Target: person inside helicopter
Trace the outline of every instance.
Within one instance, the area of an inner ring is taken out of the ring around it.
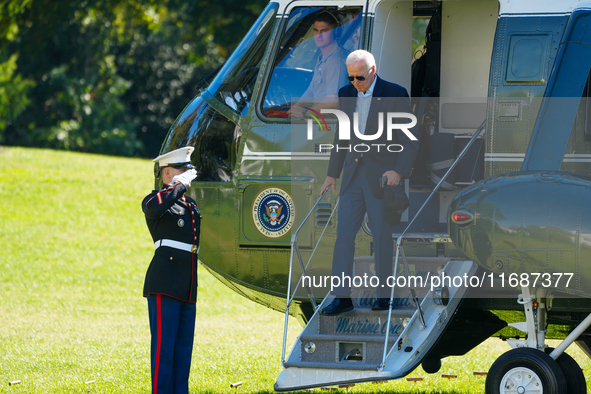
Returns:
[[[338,103],[337,97],[338,89],[346,84],[347,70],[345,64],[345,60],[348,53],[345,49],[340,46],[337,39],[340,31],[338,28],[340,24],[337,16],[328,11],[323,11],[317,15],[313,27],[315,43],[321,52],[317,59],[311,83],[298,102],[292,106],[288,112],[288,116],[296,118],[302,118],[307,106],[317,111],[323,108],[335,108]]]
[[[361,7],[295,7],[291,12],[285,27],[279,49],[274,58],[274,64],[262,105],[262,113],[269,118],[301,118],[308,108],[316,109],[336,107],[338,89],[347,84],[345,59],[348,54],[359,47],[359,32],[361,24]]]

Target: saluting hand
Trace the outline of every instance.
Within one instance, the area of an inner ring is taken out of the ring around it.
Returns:
[[[179,181],[189,188],[190,185],[192,180],[196,178],[197,174],[196,170],[195,169],[191,169],[173,177],[173,182],[175,182]]]

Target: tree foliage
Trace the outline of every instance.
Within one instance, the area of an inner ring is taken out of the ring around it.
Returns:
[[[0,0],[0,143],[132,156],[152,157],[156,155],[168,129],[183,108],[195,95],[197,83],[226,59],[267,3],[261,0],[244,1],[230,0],[221,2],[168,0],[25,0]]]

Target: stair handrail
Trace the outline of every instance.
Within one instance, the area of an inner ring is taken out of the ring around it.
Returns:
[[[396,248],[396,254],[394,264],[394,270],[393,277],[396,278],[397,274],[399,256],[402,251],[403,259],[408,276],[408,268],[402,247],[403,240],[404,236],[436,192],[445,181],[446,179],[476,140],[485,129],[486,119],[485,119],[474,134],[468,143],[461,152],[444,175],[439,181],[422,205],[401,234],[397,237]],[[378,370],[383,370],[385,366],[385,363],[388,351],[387,352],[392,312],[394,293],[396,285],[395,279],[391,289],[391,293],[389,303],[389,307],[386,333],[385,338],[382,362]],[[423,329],[426,327],[424,317],[419,303],[418,302],[417,312],[419,312],[419,316]]]
[[[282,349],[282,355],[281,362],[285,363],[286,346],[289,315],[289,309],[294,298],[297,290],[291,293],[293,262],[294,251],[296,253],[299,261],[302,272],[295,287],[297,289],[301,281],[303,276],[306,276],[306,269],[309,265],[314,254],[338,205],[339,200],[337,197],[337,200],[329,218],[322,231],[306,265],[304,267],[297,241],[297,237],[300,230],[307,221],[314,211],[328,190],[330,188],[326,188],[321,194],[307,215],[297,229],[292,235],[290,244],[291,244],[290,258],[288,280],[288,284],[286,298],[286,306],[284,326],[283,344]],[[309,297],[311,300],[315,312],[318,307],[312,290],[308,284],[306,288]]]
[[[299,246],[296,241],[294,244],[300,263],[302,269],[302,273],[293,289],[297,289],[306,273],[306,270],[311,262],[311,261],[322,238],[338,206],[339,202],[339,198],[338,197],[329,217],[315,245],[304,268],[303,263],[301,256],[299,252]],[[313,303],[314,311],[317,309],[317,305],[313,296],[311,289],[307,285],[308,295],[311,299]],[[294,290],[292,294],[292,299],[295,298],[295,294],[297,290]]]

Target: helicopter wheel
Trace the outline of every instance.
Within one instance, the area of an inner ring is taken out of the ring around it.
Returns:
[[[565,351],[556,361],[565,376],[567,385],[567,392],[570,394],[586,394],[587,392],[586,379],[578,363],[569,355]],[[546,353],[548,354],[552,352],[553,348],[546,348]]]
[[[500,356],[493,364],[490,369],[486,380],[485,389],[485,394],[531,394],[535,393],[554,394],[568,394],[565,376],[557,362],[543,352],[532,348],[517,348],[509,351]]]

